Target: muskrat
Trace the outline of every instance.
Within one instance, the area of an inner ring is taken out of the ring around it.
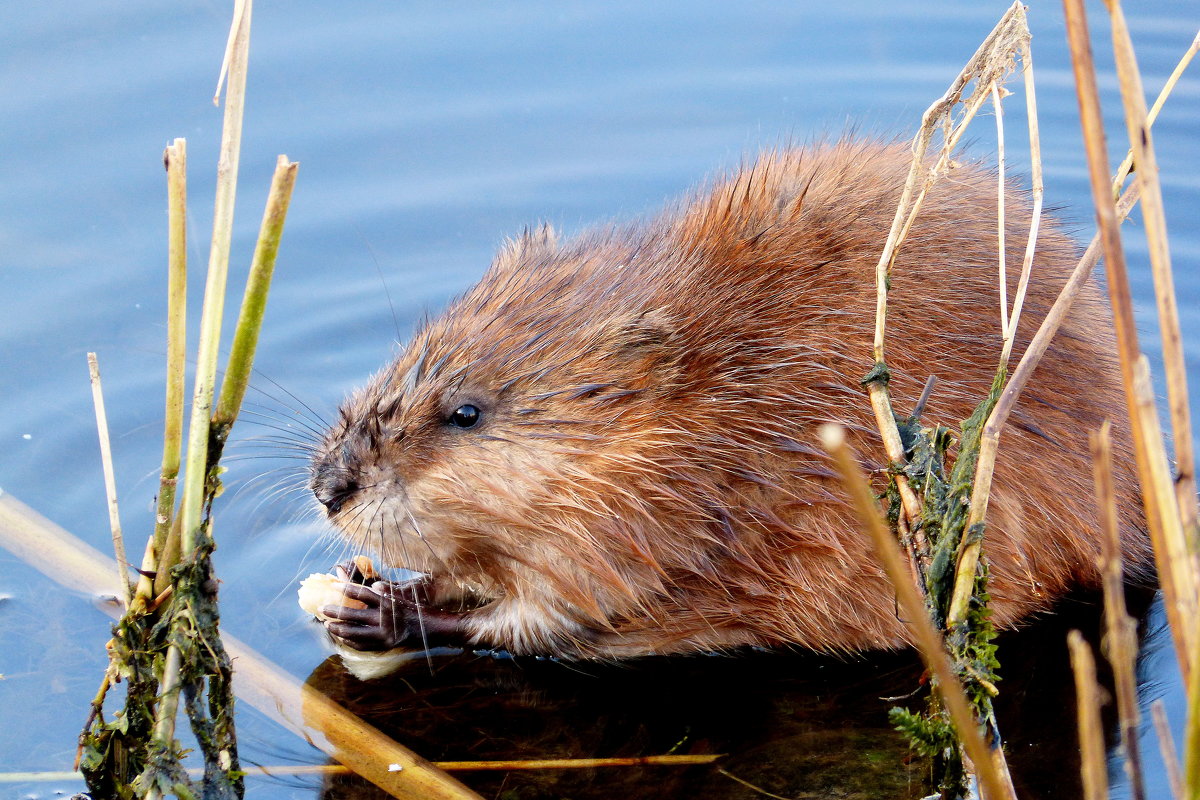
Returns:
[[[872,365],[876,267],[912,157],[903,145],[848,141],[769,152],[649,221],[593,230],[562,242],[545,226],[506,244],[480,282],[417,333],[398,358],[345,403],[312,462],[311,487],[332,521],[354,545],[425,575],[417,584],[350,587],[367,609],[325,607],[329,633],[355,649],[378,650],[435,639],[526,654],[608,658],[786,644],[830,652],[899,647],[909,640],[892,591],[815,435],[822,422],[838,421],[882,489],[885,459],[861,379]],[[1124,408],[1110,314],[1096,285],[1085,287],[1005,427],[997,463],[985,533],[994,623],[1008,628],[1075,587],[1097,584],[1099,547],[1087,433]],[[896,410],[912,409],[929,375],[938,379],[924,418],[953,424],[965,418],[989,391],[999,351],[995,172],[977,164],[964,164],[932,188],[894,266],[890,295],[888,361]],[[1077,246],[1053,221],[1043,221],[1014,356],[1018,358],[1079,257]],[[1125,556],[1136,570],[1149,563],[1127,434],[1114,419]],[[1021,261],[1031,210],[1024,193],[1009,187],[1006,202],[1009,275]]]

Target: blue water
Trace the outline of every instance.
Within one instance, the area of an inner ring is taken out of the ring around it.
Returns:
[[[277,152],[302,162],[258,361],[276,415],[295,405],[271,380],[323,414],[384,361],[425,310],[435,310],[479,276],[501,238],[542,219],[566,230],[644,212],[761,147],[856,131],[906,138],[1006,7],[1006,3],[684,3],[333,4],[309,1],[256,8],[231,286],[240,287]],[[159,457],[165,293],[165,193],[161,148],[176,135],[189,139],[190,243],[194,277],[205,264],[221,113],[210,104],[232,3],[199,0],[72,3],[46,0],[0,8],[0,487],[106,551],[107,522],[84,354],[96,350],[102,367],[126,531],[148,531]],[[0,772],[67,769],[87,703],[102,672],[107,624],[86,598],[64,590],[0,551]],[[302,491],[277,497],[274,490],[300,486],[293,461],[237,460],[217,512],[224,625],[299,677],[307,676],[326,654],[293,603],[293,579],[326,567],[330,557]],[[1200,378],[1200,79],[1194,69],[1174,94],[1155,130],[1192,381]],[[1056,4],[1031,9],[1048,201],[1086,237],[1092,216],[1061,14]],[[1139,2],[1128,9],[1148,91],[1156,91],[1200,26],[1195,2]],[[244,756],[263,763],[323,761],[316,752],[247,711],[243,729]],[[1124,130],[1104,31],[1097,23],[1096,48],[1116,161]],[[1145,695],[1166,697],[1178,727],[1182,704],[1167,649],[1146,664]],[[1138,225],[1125,230],[1139,310],[1152,311],[1154,299]],[[312,797],[315,789],[293,782],[259,780],[250,785],[254,797]],[[21,784],[20,797],[49,797],[78,785]],[[1007,127],[1019,143],[1020,102],[1008,106]],[[1154,354],[1157,335],[1144,312],[1143,347]],[[976,141],[989,141],[992,120],[983,118]],[[192,319],[199,319],[199,280],[193,282]],[[1161,769],[1150,778],[1158,797],[1166,791]]]

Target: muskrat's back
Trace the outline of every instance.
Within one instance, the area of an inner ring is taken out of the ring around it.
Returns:
[[[907,172],[910,152],[901,146],[846,142],[808,149],[772,152],[648,223],[593,231],[560,243],[547,228],[509,243],[479,284],[416,335],[401,357],[346,403],[314,466],[313,488],[345,535],[391,562],[427,572],[429,603],[442,606],[465,586],[486,604],[454,617],[462,640],[534,653],[615,656],[788,643],[822,650],[891,647],[907,641],[893,594],[815,436],[821,422],[840,422],[882,486],[883,452],[861,380],[872,365],[876,266]],[[1123,409],[1109,313],[1094,284],[1080,294],[1003,432],[987,522],[994,620],[1008,627],[1072,587],[1096,583],[1098,548],[1087,433]],[[995,176],[977,166],[962,166],[933,187],[891,273],[887,351],[896,411],[911,410],[928,376],[938,378],[923,419],[957,426],[988,393],[1000,348]],[[1077,260],[1077,247],[1051,222],[1043,222],[1013,359],[1019,356]],[[1126,437],[1118,423],[1117,459],[1127,555],[1135,566],[1147,561]],[[1008,265],[1015,284],[1028,226],[1028,202],[1011,190],[1006,198]]]

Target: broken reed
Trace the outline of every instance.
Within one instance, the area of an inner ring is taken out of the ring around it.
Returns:
[[[893,721],[927,754],[956,752],[960,742],[970,750],[979,724],[991,738],[987,765],[971,754],[986,798],[1013,797],[990,705],[994,660],[987,606],[986,563],[981,560],[986,509],[1000,433],[1018,397],[1104,249],[1110,252],[1117,219],[1124,219],[1142,192],[1154,195],[1147,223],[1154,259],[1175,436],[1187,438],[1179,453],[1178,477],[1172,487],[1144,357],[1133,358],[1127,284],[1119,252],[1108,263],[1118,268],[1113,300],[1130,409],[1139,444],[1139,464],[1160,572],[1165,570],[1164,591],[1181,665],[1192,696],[1188,727],[1188,798],[1200,800],[1200,684],[1190,666],[1200,661],[1199,633],[1186,622],[1197,619],[1196,506],[1184,370],[1149,125],[1200,43],[1198,35],[1150,112],[1146,110],[1127,29],[1116,0],[1107,0],[1113,19],[1113,34],[1132,147],[1114,182],[1107,179],[1107,166],[1092,169],[1110,193],[1100,229],[1008,379],[1008,359],[1029,275],[1042,200],[1041,173],[1029,34],[1019,2],[1008,11],[946,93],[926,111],[914,144],[914,160],[876,273],[877,309],[874,368],[865,380],[894,477],[889,502],[896,533],[910,555],[908,579],[921,586],[933,619],[944,627],[947,645],[970,689],[976,717],[969,725],[952,713],[953,728],[935,705],[925,716],[894,708]],[[944,170],[967,125],[989,96],[996,112],[999,173],[999,271],[1002,349],[993,389],[962,428],[959,453],[948,481],[944,470],[950,433],[941,427],[922,428],[918,413],[906,420],[893,411],[888,393],[884,341],[889,275],[897,253],[928,189]],[[1019,58],[1025,82],[1034,186],[1031,225],[1012,311],[1008,313],[1003,210],[1004,136],[1000,104],[1001,82]],[[1110,627],[1109,656],[1117,675],[1123,735],[1135,800],[1143,796],[1138,759],[1132,661],[1136,648],[1115,609],[1124,610],[1123,595],[1108,600]],[[942,792],[964,791],[966,775],[951,757],[942,762]],[[1097,114],[1090,123],[1085,109],[1085,133],[1090,151],[1103,141]],[[1105,565],[1106,587],[1120,586],[1119,550]],[[1124,179],[1134,162],[1148,173],[1120,194]],[[941,130],[943,147],[934,158],[926,157],[935,133]],[[921,649],[931,667],[938,655]],[[951,704],[943,685],[938,691],[947,707]],[[964,100],[964,90],[973,82],[975,91]],[[1079,73],[1078,39],[1072,38]],[[860,511],[868,528],[871,509]],[[968,495],[961,491],[965,480],[972,486]],[[947,602],[946,581],[954,586]],[[946,491],[960,492],[947,502]]]
[[[1134,184],[1143,194],[1143,215],[1154,281],[1176,461],[1174,476],[1168,461],[1147,360],[1138,347],[1119,225],[1121,215],[1114,208],[1106,177],[1108,169],[1105,139],[1085,11],[1079,0],[1063,0],[1096,214],[1104,247],[1109,289],[1118,335],[1118,351],[1133,430],[1139,477],[1166,612],[1186,690],[1185,769],[1181,773],[1160,706],[1155,707],[1155,721],[1174,795],[1189,800],[1200,800],[1200,633],[1197,610],[1200,605],[1200,549],[1188,394],[1161,192],[1150,127],[1164,99],[1200,46],[1198,33],[1151,110],[1146,109],[1141,79],[1125,18],[1117,0],[1106,0],[1131,152],[1118,171],[1117,188],[1133,168]],[[1131,642],[1121,589],[1119,561],[1105,554],[1106,653],[1114,668],[1122,743],[1134,800],[1144,797],[1136,739],[1140,715],[1130,685],[1136,642]],[[1102,485],[1102,474],[1107,468],[1106,431],[1094,439],[1098,501],[1105,524],[1111,527],[1112,503],[1110,489]],[[1081,727],[1085,782],[1096,797],[1106,788],[1095,784],[1104,769],[1104,755],[1086,741],[1087,732]],[[1082,701],[1093,693],[1094,678],[1085,667],[1076,669],[1077,690]],[[1071,647],[1091,658],[1090,647],[1073,637]]]
[[[428,800],[479,800],[479,796],[433,765],[390,738],[313,687],[299,681],[246,644],[226,633],[221,637],[237,667],[235,688],[239,699],[298,737],[297,741],[313,746],[395,797]],[[10,494],[0,493],[0,546],[55,583],[77,593],[99,597],[112,595],[117,562],[30,509]],[[30,780],[69,780],[75,773],[0,773],[0,783]],[[123,611],[118,603],[102,603],[98,609],[119,619]],[[448,769],[470,769],[475,762],[442,762]],[[684,764],[688,756],[668,755],[663,763]],[[656,764],[664,757],[653,756]]]
[[[1125,259],[1110,183],[1104,131],[1083,5],[1077,0],[1064,0],[1094,204],[1104,253],[1108,289],[1114,317],[1119,359],[1133,435],[1134,451],[1168,619],[1171,626],[1181,671],[1186,682],[1190,672],[1191,643],[1198,636],[1194,568],[1187,539],[1195,534],[1185,534],[1149,378],[1138,343]],[[1135,127],[1135,138],[1148,140],[1150,135],[1144,112]],[[1138,186],[1144,195],[1148,186],[1155,192],[1156,181],[1135,170]],[[1163,337],[1178,338],[1177,319],[1159,319],[1161,327],[1174,329]],[[1155,294],[1168,291],[1162,281],[1156,279]],[[1172,379],[1182,383],[1180,390],[1186,393],[1186,381],[1181,374]],[[1127,114],[1136,114],[1136,109],[1127,106]],[[1194,495],[1186,504],[1195,504]]]
[[[185,797],[194,793],[181,763],[185,751],[174,736],[180,695],[205,762],[203,797],[238,798],[243,792],[234,731],[232,669],[219,637],[215,579],[212,569],[211,502],[220,489],[218,461],[244,392],[297,165],[279,157],[229,363],[219,417],[211,414],[230,248],[244,100],[251,8],[251,0],[241,0],[236,6],[226,57],[229,78],[218,172],[213,235],[203,308],[182,498],[175,510],[182,438],[186,262],[186,144],[177,139],[163,155],[168,174],[169,242],[167,396],[160,491],[153,534],[148,543],[139,582],[110,644],[110,664],[80,740],[80,765],[94,796],[158,799],[169,794]],[[104,722],[104,701],[108,687],[123,677],[127,682],[125,706],[111,723]]]
[[[1029,32],[1022,4],[1014,3],[976,51],[944,95],[928,108],[913,143],[913,160],[876,272],[876,322],[873,349],[874,367],[864,380],[890,465],[889,503],[896,534],[910,555],[910,578],[920,587],[927,610],[919,618],[930,618],[942,633],[921,652],[930,665],[950,654],[971,711],[968,716],[943,711],[957,695],[939,675],[941,705],[931,697],[931,709],[923,715],[893,708],[892,721],[922,753],[934,758],[937,785],[945,795],[965,794],[972,772],[979,777],[986,800],[1011,800],[1015,796],[991,707],[997,664],[987,601],[987,570],[979,549],[1001,421],[995,419],[1032,264],[1042,202],[1040,151]],[[962,427],[958,455],[951,468],[946,462],[952,434],[943,427],[923,428],[918,414],[906,419],[894,412],[889,394],[885,346],[887,297],[892,266],[929,190],[951,168],[953,152],[980,108],[990,100],[996,113],[999,168],[998,199],[1000,324],[1003,343],[992,390]],[[1004,133],[1000,100],[1004,83],[1019,59],[1025,87],[1034,182],[1031,222],[1011,312],[1008,305],[1004,239]],[[981,729],[988,740],[982,749],[973,744]],[[940,148],[930,156],[934,139],[940,132]],[[962,759],[962,747],[968,748],[970,759]]]
[[[1129,780],[1131,800],[1145,800],[1138,733],[1140,722],[1136,683],[1137,623],[1128,613],[1125,599],[1123,566],[1120,545],[1119,518],[1112,469],[1111,424],[1106,420],[1100,429],[1089,434],[1093,463],[1094,485],[1102,534],[1101,570],[1103,585],[1105,633],[1103,643],[1105,654],[1113,669],[1113,678],[1119,716],[1120,742],[1125,755],[1125,769]],[[1094,694],[1090,688],[1076,685],[1082,704],[1084,695]],[[1085,779],[1092,767],[1084,764]],[[1073,642],[1070,646],[1073,653],[1077,647]],[[1080,646],[1089,648],[1081,638]],[[1076,673],[1084,680],[1087,675]],[[1087,753],[1087,745],[1080,750]]]
[[[896,591],[898,602],[933,680],[932,685],[948,711],[963,746],[977,767],[985,798],[1013,798],[1009,778],[999,771],[976,721],[975,712],[959,679],[959,667],[951,662],[940,633],[935,627],[926,610],[925,599],[911,581],[905,559],[894,537],[881,517],[877,501],[853,453],[846,442],[844,429],[837,425],[825,424],[820,431],[822,445],[832,456],[851,503],[872,539],[881,562]],[[929,755],[948,746],[957,747],[957,742],[929,741],[932,749],[922,754]]]

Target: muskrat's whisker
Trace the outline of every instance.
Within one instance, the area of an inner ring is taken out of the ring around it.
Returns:
[[[422,645],[428,667],[432,674],[433,668],[432,657],[430,653],[428,636],[421,605],[420,593],[414,583],[411,589],[411,595],[414,607],[416,611],[418,627]],[[412,563],[407,551],[407,538],[401,534],[399,536],[402,553],[406,562]],[[389,511],[394,529],[400,532],[400,525],[393,506]],[[397,612],[396,606],[391,605],[393,630],[396,630]],[[380,533],[380,553],[385,543],[384,533],[381,524]]]
[[[353,514],[347,521],[347,526],[365,527],[368,531],[368,537],[354,536],[352,540],[342,539],[342,555],[336,559],[336,563],[342,563],[358,555],[363,554],[363,542],[365,538],[369,545],[369,530],[377,511],[385,503],[385,498],[379,498],[375,502],[358,506]],[[368,520],[363,525],[363,519]]]
[[[291,453],[284,451],[279,452],[265,453],[249,453],[222,457],[222,463],[241,461],[264,460],[288,460],[305,462],[306,463],[311,461],[311,457],[302,453]]]
[[[294,481],[285,476],[276,481],[273,486],[261,490],[261,495],[255,506],[251,509],[252,513],[257,513],[267,506],[276,504],[292,498],[300,499],[307,493],[304,485],[299,485]]]
[[[301,468],[296,465],[291,465],[290,469],[277,468],[265,470],[249,476],[239,476],[237,488],[233,497],[238,497],[243,493],[252,491],[259,492],[281,489],[291,491],[302,489],[302,486],[297,484],[297,479],[301,473]],[[263,483],[269,480],[273,482],[269,488],[264,488]]]
[[[317,451],[316,446],[308,442],[276,434],[263,434],[241,437],[229,443],[229,449],[245,450],[253,448],[257,445],[262,445],[268,447],[284,449],[307,453],[311,456]]]
[[[259,416],[272,419],[299,429],[309,431],[316,437],[323,435],[324,429],[320,427],[318,423],[306,415],[302,415],[287,405],[280,403],[278,399],[259,390],[264,399],[270,400],[270,402],[247,400],[245,406],[255,410]]]
[[[452,573],[448,566],[438,555],[423,533],[416,518],[406,504],[405,507],[406,512],[418,540],[422,542],[428,550],[432,559],[434,564],[438,566],[449,577]]]
[[[268,376],[263,373],[258,369],[254,367],[253,374],[267,381],[298,404],[307,412],[307,417],[297,409],[283,402],[277,397],[272,395],[256,384],[251,384],[250,388],[291,411],[299,418],[304,418],[316,425],[319,432],[330,427],[329,421],[296,395]]]
[[[373,519],[374,513],[372,509],[372,504],[361,504],[355,508],[354,512],[342,523],[347,529],[362,522],[363,518]],[[379,498],[373,505],[376,507],[380,506],[384,502],[384,498]]]
[[[257,410],[260,414],[302,427],[311,429],[315,434],[322,431],[318,424],[307,415],[299,413],[272,395],[264,392],[258,387],[251,387],[260,393],[258,399],[248,399],[244,405]]]
[[[245,423],[276,430],[292,438],[309,443],[315,448],[320,443],[319,434],[303,423],[298,426],[292,424],[287,420],[283,420],[265,413],[244,409],[242,413],[245,418]]]
[[[311,459],[314,451],[312,446],[285,439],[267,436],[244,439],[237,441],[233,449],[245,451],[260,448],[267,451],[297,453],[305,455]]]
[[[264,488],[262,491],[267,494],[268,499],[278,499],[292,495],[303,498],[307,496],[308,492],[306,487],[296,482],[293,476],[281,476],[272,487]]]
[[[335,530],[328,526],[327,521],[316,506],[312,504],[301,504],[296,507],[288,518],[286,524],[290,526],[311,525],[322,523],[322,530],[317,539],[326,538],[340,538]]]
[[[230,443],[230,447],[244,450],[260,445],[306,453],[312,456],[317,450],[317,446],[311,443],[282,435],[265,433],[256,435],[241,437]]]
[[[300,560],[300,564],[308,564],[320,561],[326,563],[330,561],[336,564],[342,561],[334,556],[337,549],[349,546],[350,542],[346,537],[339,535],[337,531],[326,524],[319,529],[319,534],[311,543]],[[299,512],[299,514],[312,514],[314,522],[325,521],[318,508],[310,507]],[[316,555],[319,548],[325,554],[320,557]],[[301,575],[302,570],[298,570],[297,575]]]

